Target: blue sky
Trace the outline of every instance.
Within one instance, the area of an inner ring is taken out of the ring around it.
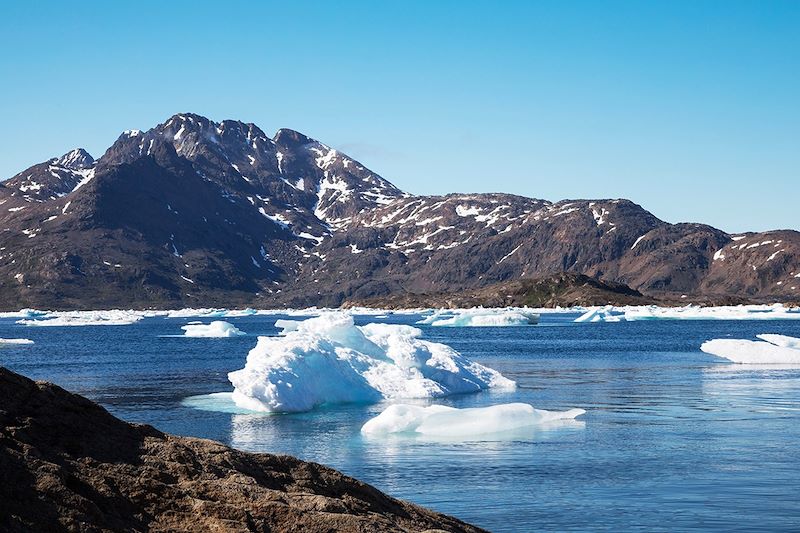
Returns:
[[[797,205],[800,173],[800,1],[582,1],[226,2],[33,2],[5,1],[0,8],[0,92],[0,177],[7,178],[30,165],[82,145],[97,157],[127,128],[147,129],[177,112],[192,111],[216,120],[234,118],[256,123],[269,133],[288,126],[343,150],[405,190],[418,194],[500,191],[553,200],[568,198],[631,198],[667,222],[702,221],[732,232],[800,227]]]

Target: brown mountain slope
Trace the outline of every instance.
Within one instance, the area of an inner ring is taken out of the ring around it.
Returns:
[[[253,124],[229,120],[216,122],[194,114],[179,114],[147,131],[125,131],[97,161],[81,149],[33,166],[0,184],[0,309],[47,308],[250,306],[267,307],[325,305],[405,294],[457,293],[518,279],[537,278],[568,272],[628,286],[658,299],[793,301],[800,295],[800,232],[788,230],[733,235],[701,223],[667,224],[636,203],[624,199],[566,200],[555,202],[500,193],[417,196],[405,193],[352,158],[298,132],[283,129],[271,138]]]

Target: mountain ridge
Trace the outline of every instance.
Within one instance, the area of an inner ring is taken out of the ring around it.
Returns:
[[[629,286],[652,298],[739,298],[755,301],[796,301],[800,284],[800,233],[789,229],[732,235],[707,225],[694,223],[668,224],[629,199],[551,201],[501,193],[453,193],[442,196],[413,195],[401,190],[353,158],[300,132],[282,127],[271,138],[255,124],[229,120],[215,122],[193,113],[180,113],[146,131],[126,130],[97,160],[81,148],[24,170],[0,185],[0,307],[47,307],[228,305],[241,304],[268,307],[291,305],[332,305],[399,294],[455,293],[516,279],[535,278],[569,272]]]

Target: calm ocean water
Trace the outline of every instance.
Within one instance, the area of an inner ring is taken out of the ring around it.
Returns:
[[[188,396],[231,390],[225,373],[242,367],[257,334],[275,335],[275,315],[226,319],[252,336],[228,339],[169,338],[191,319],[151,318],[130,326],[35,328],[15,325],[13,319],[0,319],[0,337],[26,337],[36,345],[0,347],[0,364],[33,378],[48,380],[95,400],[125,420],[151,424],[164,431],[219,440],[242,450],[286,453],[330,465],[396,496],[455,516],[494,531],[569,530],[800,530],[800,369],[755,369],[725,363],[698,350],[701,341],[721,337],[751,338],[757,333],[779,333],[800,337],[800,321],[661,321],[573,325],[574,315],[545,315],[539,326],[507,328],[423,328],[428,339],[449,344],[467,356],[500,371],[520,385],[514,393],[483,393],[449,398],[439,402],[462,407],[521,401],[545,409],[586,408],[582,421],[523,432],[492,441],[426,442],[406,438],[368,439],[359,435],[360,426],[386,406],[346,406],[293,415],[267,416],[196,410],[181,403]],[[391,316],[387,319],[359,317],[358,322],[412,323],[418,316]]]

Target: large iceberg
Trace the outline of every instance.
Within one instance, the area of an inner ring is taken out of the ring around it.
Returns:
[[[514,389],[515,383],[494,370],[466,359],[449,346],[420,339],[421,330],[405,325],[374,324],[355,326],[352,316],[339,313],[330,313],[303,321],[280,321],[284,331],[280,337],[259,337],[257,345],[250,351],[244,368],[227,374],[235,388],[232,398],[239,407],[256,411],[283,412],[307,411],[323,404],[344,403],[368,403],[397,398],[432,398],[493,388]]]
[[[400,404],[391,405],[380,414],[366,422],[361,429],[362,433],[371,435],[410,434],[438,437],[455,438],[506,432],[526,427],[549,423],[558,420],[570,420],[586,413],[583,409],[572,409],[565,411],[549,411],[536,409],[531,405],[523,403],[511,403],[479,408],[469,408],[461,409],[440,405],[423,406]]]
[[[701,346],[701,351],[742,364],[782,364],[795,365],[800,364],[800,339],[784,335],[770,334],[761,334],[756,337],[762,340],[756,341],[741,339],[715,339],[704,342]]]
[[[475,309],[439,311],[417,322],[417,323],[440,327],[499,327],[533,325],[538,323],[540,315],[526,309],[512,308],[489,309],[485,308],[475,308]]]
[[[246,335],[247,334],[237,328],[231,323],[223,321],[213,321],[208,324],[189,324],[181,327],[184,331],[184,336],[189,337],[220,338],[228,338]]]

